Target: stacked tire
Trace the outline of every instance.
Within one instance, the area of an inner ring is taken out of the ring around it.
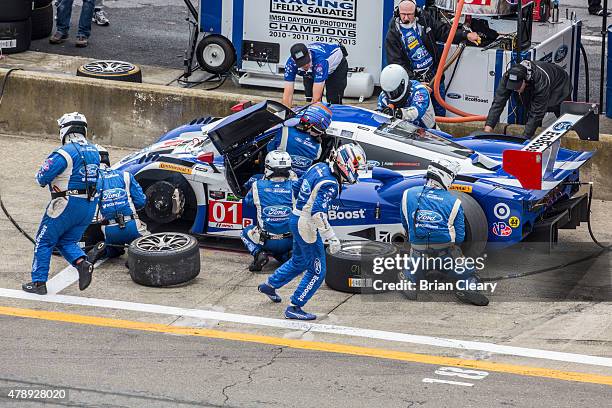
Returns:
[[[0,49],[3,54],[10,54],[22,52],[28,50],[30,46],[32,31],[32,10],[34,4],[32,0],[0,0]]]
[[[46,38],[50,36],[53,30],[54,19],[53,4],[53,0],[34,0],[34,7],[32,11],[32,24],[31,39],[36,40]]]

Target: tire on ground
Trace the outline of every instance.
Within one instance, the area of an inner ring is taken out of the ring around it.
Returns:
[[[80,241],[83,247],[86,251],[91,248],[97,243],[105,240],[104,234],[103,234],[100,223],[91,223],[87,228],[83,234]]]
[[[77,70],[76,76],[92,78],[112,80],[129,82],[142,83],[142,72],[139,66],[123,61],[100,60],[81,65]]]
[[[377,274],[373,273],[373,268],[374,258],[383,257],[394,257],[397,252],[397,248],[392,244],[383,242],[369,241],[352,241],[342,243],[341,251],[331,255],[327,249],[326,254],[326,266],[327,270],[325,280],[327,286],[334,290],[349,293],[380,293],[380,291],[374,291],[371,285],[374,280],[381,280],[388,283],[393,282],[397,282],[397,271],[393,268],[384,270],[383,274]]]
[[[128,265],[131,277],[134,282],[145,286],[162,287],[182,284],[195,278],[200,272],[200,260],[199,245],[197,239],[193,236],[181,233],[159,233],[145,236],[134,240],[128,249]],[[163,236],[173,236],[178,245],[173,248],[153,245],[149,244],[158,240],[164,240]]]
[[[223,74],[229,71],[234,65],[236,61],[236,54],[232,43],[225,37],[218,35],[210,35],[203,38],[198,44],[196,50],[196,58],[201,68],[206,71],[215,74]]]
[[[465,225],[465,237],[464,242],[461,246],[463,254],[468,257],[478,257],[484,252],[488,239],[488,222],[485,214],[482,208],[474,198],[466,193],[455,191],[450,192],[461,200],[464,213]]]
[[[0,48],[2,49],[2,53],[7,54],[11,54],[26,51],[29,49],[31,41],[31,31],[32,29],[30,17],[27,20],[10,22],[0,22]]]
[[[53,7],[50,3],[43,7],[39,8],[35,8],[32,12],[32,26],[31,39],[36,40],[48,37],[51,35],[53,28],[53,15]]]
[[[0,22],[11,22],[24,20],[28,19],[31,15],[32,9],[32,0],[0,0]]]

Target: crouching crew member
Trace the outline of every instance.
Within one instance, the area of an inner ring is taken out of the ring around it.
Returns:
[[[425,185],[410,188],[404,192],[401,204],[401,217],[402,223],[409,236],[411,246],[410,255],[413,260],[412,265],[417,265],[413,268],[399,273],[400,280],[408,279],[418,288],[421,281],[425,279],[425,273],[431,270],[428,266],[436,267],[433,259],[440,259],[439,265],[452,265],[452,267],[441,271],[446,273],[456,281],[463,280],[462,287],[479,283],[474,267],[457,268],[456,260],[463,257],[461,250],[457,245],[464,241],[465,233],[464,215],[461,201],[449,191],[459,166],[455,163],[444,160],[439,162],[432,162],[428,168]],[[461,301],[485,307],[488,303],[486,296],[476,291],[468,290],[455,290],[456,297]],[[416,300],[417,290],[407,290],[402,293],[410,299]],[[421,262],[416,263],[419,257]]]
[[[304,276],[291,298],[291,305],[286,308],[285,317],[290,319],[309,320],[316,319],[316,315],[305,312],[302,308],[317,290],[324,280],[326,272],[325,250],[323,240],[328,241],[331,254],[340,250],[340,243],[327,218],[329,202],[338,196],[341,183],[346,182],[353,185],[358,179],[358,170],[366,165],[365,154],[360,146],[353,144],[347,144],[338,148],[329,163],[318,163],[311,167],[294,185],[294,193],[296,197],[296,204],[290,219],[290,229],[293,235],[292,257],[272,274],[266,282],[259,285],[258,290],[266,295],[274,302],[281,302],[281,297],[276,293],[276,289],[281,288],[303,272]]]
[[[253,272],[262,270],[263,266],[268,263],[268,253],[282,264],[289,259],[293,241],[289,226],[289,219],[293,206],[292,184],[296,178],[291,168],[291,156],[286,152],[275,150],[267,154],[265,160],[265,171],[264,178],[253,182],[251,189],[242,202],[244,206],[256,206],[257,224],[242,229],[241,238],[246,247],[254,258],[253,262],[249,266],[249,270]]]
[[[95,146],[87,141],[87,122],[84,115],[75,112],[63,115],[58,121],[60,138],[62,145],[47,157],[36,176],[37,181],[41,187],[48,186],[51,193],[51,198],[37,232],[32,269],[32,281],[22,285],[22,289],[27,292],[42,295],[47,293],[46,283],[53,249],[57,247],[62,256],[77,269],[79,276],[79,289],[84,290],[90,285],[93,271],[93,264],[88,261],[85,254],[78,244],[84,232],[94,216],[98,198],[96,191],[100,161],[100,155]]]
[[[292,162],[292,168],[298,177],[305,173],[315,162],[327,159],[334,141],[326,135],[326,131],[330,124],[332,117],[332,113],[330,109],[322,103],[315,103],[306,108],[299,118],[299,122],[294,126],[285,126],[279,129],[275,137],[268,143],[267,148],[268,152],[276,150],[285,151],[291,156]]]
[[[397,118],[409,121],[417,126],[427,128],[436,128],[435,115],[429,92],[426,87],[418,81],[410,80],[408,74],[404,68],[396,63],[385,67],[381,73],[380,81],[382,90],[379,96],[377,109],[382,112]]]
[[[141,231],[147,229],[138,218],[137,211],[146,205],[146,196],[132,174],[111,169],[108,153],[103,150],[101,154],[102,161],[98,189],[100,194],[99,209],[99,220],[102,225],[102,231],[106,240],[95,245],[88,254],[89,261],[94,263],[98,260],[104,258],[113,258],[122,256],[125,252],[122,246],[129,244],[135,239],[141,236]]]

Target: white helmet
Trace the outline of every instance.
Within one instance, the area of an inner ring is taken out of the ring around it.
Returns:
[[[429,165],[426,176],[428,186],[433,187],[444,188],[445,190],[449,189],[457,174],[460,168],[459,164],[448,160],[443,159],[436,162],[432,161]]]
[[[358,170],[362,170],[367,167],[365,151],[357,144],[352,143],[348,144],[345,144],[339,147],[332,155],[332,159],[341,177],[350,184],[355,184],[358,180]]]
[[[383,91],[386,95],[389,101],[390,102],[394,103],[402,100],[406,95],[410,86],[410,79],[408,74],[402,66],[397,64],[390,64],[383,69],[380,76],[380,84]]]
[[[84,115],[80,113],[76,112],[67,113],[57,120],[57,122],[60,128],[59,131],[60,138],[62,145],[66,143],[66,136],[73,133],[80,135],[85,138],[87,134],[87,121]]]
[[[110,156],[108,150],[102,146],[98,144],[95,145],[99,153],[100,157],[100,167],[102,168],[103,166],[107,167],[111,167],[110,160]]]
[[[273,150],[266,155],[265,160],[265,178],[270,179],[273,177],[280,177],[289,178],[292,162],[291,156],[287,152],[279,150]]]

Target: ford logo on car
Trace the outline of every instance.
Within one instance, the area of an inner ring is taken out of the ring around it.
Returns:
[[[572,125],[572,122],[569,122],[566,121],[557,123],[553,126],[553,130],[559,132],[568,130]]]
[[[270,206],[263,209],[263,214],[265,217],[276,218],[284,218],[288,217],[292,210],[290,207],[284,206]]]
[[[567,45],[561,45],[556,51],[554,55],[554,61],[555,63],[559,63],[563,61],[567,55],[568,51],[568,49]]]
[[[426,210],[419,210],[416,217],[417,221],[424,222],[428,222],[433,223],[442,221],[442,216],[438,213],[434,211]]]
[[[308,167],[312,164],[312,160],[302,156],[300,156],[294,155],[296,156],[292,156],[292,164],[296,167],[301,168]]]
[[[461,99],[462,96],[460,94],[454,93],[448,93],[447,92],[446,97],[453,99]]]

